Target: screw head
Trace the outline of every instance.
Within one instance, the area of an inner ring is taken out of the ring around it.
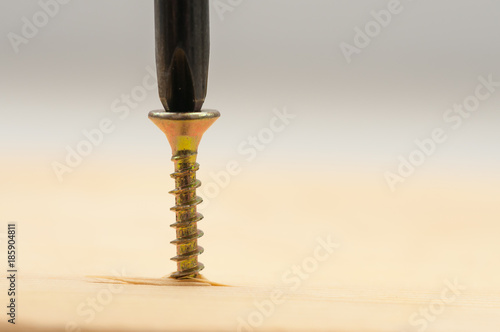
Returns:
[[[197,152],[199,144],[203,135],[210,126],[220,117],[220,113],[215,110],[206,110],[208,111],[184,113],[176,113],[161,111],[153,111],[149,113],[149,118],[158,128],[164,132],[171,146],[174,155],[181,151],[188,151]]]

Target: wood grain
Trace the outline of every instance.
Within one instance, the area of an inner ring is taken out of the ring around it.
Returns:
[[[209,279],[232,287],[114,284],[86,277],[94,275],[118,277],[127,282],[137,277],[155,284],[176,267],[168,259],[175,254],[169,242],[175,234],[168,226],[173,217],[169,209],[173,204],[168,193],[169,176],[143,169],[120,171],[102,166],[99,173],[86,172],[60,187],[37,181],[39,174],[24,175],[26,181],[33,180],[30,191],[6,196],[1,203],[7,218],[18,222],[20,272],[17,326],[11,327],[0,321],[0,331],[71,331],[70,323],[84,331],[247,331],[258,331],[411,331],[450,332],[473,331],[500,332],[500,267],[498,263],[500,223],[500,182],[490,177],[484,181],[440,174],[410,181],[394,195],[376,175],[316,173],[303,178],[296,173],[243,173],[201,210],[207,218],[199,225],[206,235],[200,241],[206,252],[199,259],[207,266],[203,274]],[[0,280],[1,303],[6,303],[6,280]],[[328,253],[320,243],[330,240],[335,244]],[[450,290],[449,283],[460,285],[457,294]],[[97,307],[93,310],[88,300],[96,299]]]

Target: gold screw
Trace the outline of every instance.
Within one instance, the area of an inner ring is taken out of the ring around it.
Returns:
[[[172,242],[177,248],[177,255],[171,259],[177,262],[177,271],[170,276],[174,278],[195,278],[205,266],[198,262],[198,256],[203,252],[203,248],[198,245],[198,238],[203,237],[203,232],[197,229],[197,223],[203,219],[203,215],[197,212],[197,207],[203,200],[196,195],[196,190],[202,183],[195,178],[200,165],[196,162],[198,146],[204,133],[220,116],[219,111],[208,111],[184,113],[173,113],[162,111],[154,111],[149,113],[149,118],[165,133],[171,146],[175,171],[171,176],[175,181],[176,188],[169,192],[175,195],[176,205],[170,209],[176,213],[176,223],[171,225],[176,231],[176,239]]]

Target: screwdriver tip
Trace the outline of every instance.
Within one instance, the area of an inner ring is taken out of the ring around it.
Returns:
[[[209,56],[209,0],[155,0],[156,56],[160,99],[166,111],[179,113],[200,111],[204,102],[207,91]]]

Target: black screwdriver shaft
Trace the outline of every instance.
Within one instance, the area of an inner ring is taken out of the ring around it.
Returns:
[[[208,76],[210,43],[209,38],[209,0],[155,0],[156,59],[157,65],[158,82],[160,99],[166,111],[179,113],[200,111],[206,97]]]

